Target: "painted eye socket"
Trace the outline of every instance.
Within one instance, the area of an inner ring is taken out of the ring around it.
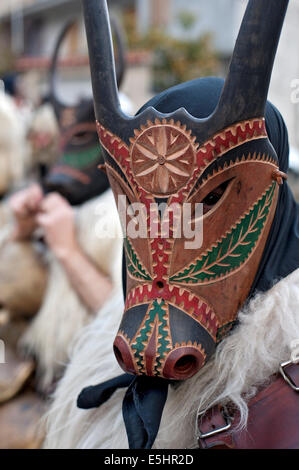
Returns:
[[[220,200],[223,196],[231,180],[231,179],[220,185],[208,194],[201,202],[203,205],[203,214],[205,214],[211,210]]]

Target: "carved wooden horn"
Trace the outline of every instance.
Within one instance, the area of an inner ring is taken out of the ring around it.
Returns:
[[[127,117],[122,114],[119,100],[116,80],[114,56],[107,4],[106,1],[91,0],[83,1],[83,7],[85,24],[89,53],[93,91],[95,110],[97,120],[107,127],[111,126],[114,120],[121,121]]]
[[[218,105],[217,112],[222,113],[230,122],[226,122],[223,127],[232,123],[256,117],[264,116],[265,110],[274,61],[289,0],[250,0],[247,7],[235,46],[224,88]]]
[[[56,116],[60,115],[62,109],[66,107],[66,105],[62,103],[58,97],[56,90],[57,74],[58,62],[59,52],[64,39],[71,28],[75,23],[75,20],[69,20],[63,27],[57,39],[52,57],[50,68],[49,78],[50,86],[50,99],[54,109]]]
[[[57,39],[54,49],[51,62],[50,71],[50,98],[57,116],[59,116],[61,110],[67,106],[59,100],[56,90],[57,74],[59,52],[63,42],[69,31],[75,23],[76,19],[72,19],[64,25]],[[124,35],[117,21],[113,16],[110,20],[115,39],[117,50],[117,58],[116,71],[118,88],[120,86],[123,80],[126,68],[126,59]],[[93,99],[90,99],[90,106],[93,110]]]
[[[170,114],[161,114],[153,108],[148,108],[135,117],[126,116],[120,108],[116,83],[111,35],[106,0],[82,0],[90,58],[90,64],[97,121],[124,140],[149,119],[161,118],[171,118],[182,122],[195,130],[199,141],[203,141],[218,131],[236,122],[251,118],[264,116],[265,108],[273,65],[283,23],[289,0],[249,0],[234,51],[225,85],[217,107],[212,115],[204,119],[197,119],[191,116],[186,110],[182,108]]]

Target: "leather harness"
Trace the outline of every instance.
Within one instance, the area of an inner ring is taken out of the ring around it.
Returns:
[[[217,449],[299,449],[299,443],[299,365],[291,361],[281,364],[279,373],[274,376],[270,384],[257,393],[255,397],[250,400],[248,404],[249,415],[246,429],[238,430],[239,418],[239,412],[232,414],[232,410],[227,406],[216,405],[203,414],[198,414],[197,425],[197,436],[199,448],[204,449],[212,448]]]

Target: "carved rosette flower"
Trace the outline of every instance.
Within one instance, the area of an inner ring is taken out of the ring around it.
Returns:
[[[154,195],[161,196],[165,196],[176,193],[180,189],[184,187],[193,173],[196,155],[196,148],[191,133],[182,128],[177,124],[151,124],[136,133],[136,138],[132,140],[131,151],[131,163],[132,171],[137,182],[144,190]]]

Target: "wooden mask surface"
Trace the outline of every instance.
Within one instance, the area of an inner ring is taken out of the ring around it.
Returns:
[[[110,37],[106,1],[83,1],[90,57],[98,133],[101,145],[105,150],[105,164],[110,182],[118,204],[120,195],[124,197],[126,239],[127,289],[124,315],[114,345],[116,357],[123,369],[134,374],[143,374],[177,380],[190,378],[204,365],[214,352],[216,346],[234,323],[239,309],[247,298],[261,260],[275,213],[282,175],[279,171],[278,157],[268,138],[265,125],[265,107],[273,63],[288,1],[284,0],[250,0],[243,21],[225,84],[217,107],[213,114],[205,119],[196,119],[183,108],[169,114],[162,114],[150,106],[135,117],[124,116],[119,106],[113,64],[111,41],[100,41],[101,34]],[[184,226],[184,207],[188,207],[190,226],[200,219],[203,237],[199,246],[188,245],[188,237],[177,229]],[[142,206],[137,223],[145,230],[145,236],[133,237],[128,229],[137,220],[131,205],[138,203]],[[196,204],[201,204],[204,213],[197,216]]]

